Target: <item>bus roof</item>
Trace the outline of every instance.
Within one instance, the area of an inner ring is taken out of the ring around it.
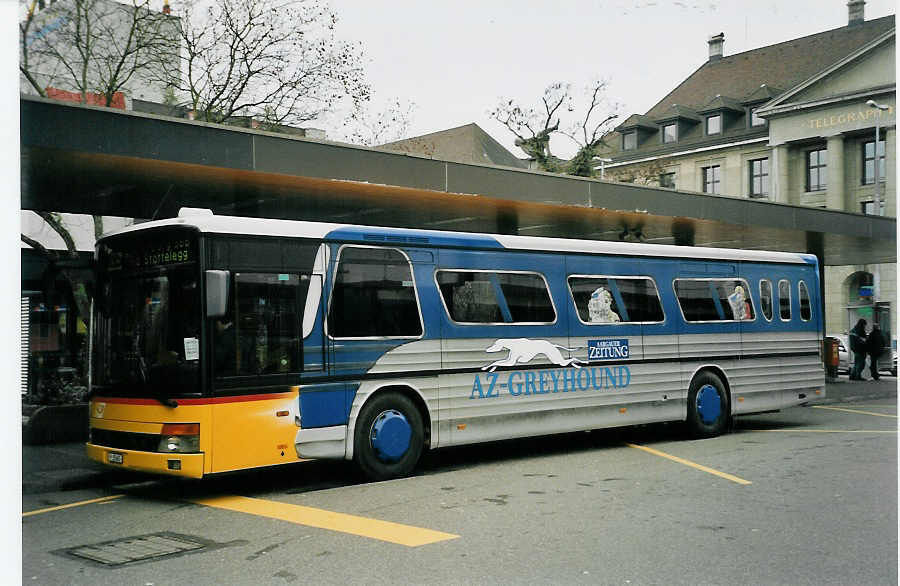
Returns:
[[[178,217],[136,224],[105,236],[148,229],[159,226],[182,226],[195,228],[202,232],[244,235],[261,235],[307,238],[365,243],[387,243],[396,245],[443,246],[463,248],[523,250],[538,252],[562,252],[624,256],[631,256],[802,264],[817,264],[816,256],[810,254],[752,250],[732,249],[573,239],[399,228],[378,227],[347,224],[217,215],[208,210],[182,208]]]

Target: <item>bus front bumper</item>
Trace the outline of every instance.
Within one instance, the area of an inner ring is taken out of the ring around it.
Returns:
[[[92,460],[111,467],[151,473],[162,474],[198,479],[203,477],[204,453],[157,453],[110,448],[86,443],[86,454]]]

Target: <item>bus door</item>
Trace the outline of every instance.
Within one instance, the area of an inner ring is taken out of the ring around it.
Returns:
[[[325,427],[347,424],[353,402],[357,394],[370,381],[383,380],[387,373],[421,368],[418,358],[399,349],[424,338],[424,328],[417,293],[418,282],[425,273],[413,274],[413,267],[419,265],[419,254],[401,247],[345,244],[332,249],[332,274],[329,278],[330,286],[326,325],[328,340],[328,372],[330,377],[343,381],[323,386],[316,397],[302,395],[303,427]]]
[[[296,433],[295,417],[299,414],[298,388],[302,376],[323,372],[325,365],[319,306],[315,293],[321,293],[322,276],[312,269],[319,245],[308,241],[235,239],[223,243],[229,247],[227,259],[229,285],[227,308],[224,315],[210,319],[208,330],[212,333],[212,435],[207,440],[212,459],[211,472],[218,472],[298,461],[294,440]],[[308,306],[316,319],[305,319]]]

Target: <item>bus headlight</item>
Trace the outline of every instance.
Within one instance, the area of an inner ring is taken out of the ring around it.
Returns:
[[[164,424],[161,433],[160,441],[157,448],[157,452],[164,453],[196,453],[200,451],[199,446],[199,423],[192,423],[190,424]]]

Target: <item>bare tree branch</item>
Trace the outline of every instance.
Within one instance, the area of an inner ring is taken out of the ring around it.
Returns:
[[[352,143],[368,146],[382,145],[388,143],[407,138],[414,111],[416,107],[414,103],[395,97],[388,102],[385,108],[379,111],[373,111],[365,106],[355,110],[344,124],[346,133],[345,140]]]
[[[180,38],[183,48],[180,61],[166,68],[164,79],[185,97],[185,102],[202,121],[219,122],[235,117],[255,117],[271,125],[303,123],[317,118],[348,99],[355,106],[368,100],[370,91],[363,74],[361,50],[358,45],[337,41],[334,34],[336,19],[323,0],[213,0],[205,12],[196,14],[190,2],[176,8],[182,19]]]
[[[138,77],[145,85],[151,72],[160,68],[156,60],[172,60],[174,54],[171,40],[176,38],[177,20],[150,9],[150,0],[132,0],[129,5],[113,0],[70,0],[53,3],[36,13],[33,0],[26,12],[26,18],[20,25],[20,70],[27,81],[40,94],[47,97],[46,88],[52,86],[79,93],[82,102],[86,102],[90,94],[100,94],[105,105],[111,105],[117,94]]]
[[[24,243],[38,251],[49,258],[54,259],[54,260],[58,258],[58,254],[56,252],[46,248],[43,244],[36,240],[24,234],[21,234],[21,239]]]
[[[35,212],[62,238],[66,246],[70,256],[77,256],[77,247],[71,234],[65,226],[61,217],[58,213],[42,212]]]
[[[617,106],[609,107],[605,104],[604,96],[607,82],[597,80],[586,89],[589,103],[584,110],[584,115],[568,129],[560,130],[561,116],[576,111],[570,85],[558,82],[548,86],[541,97],[539,109],[522,107],[513,100],[504,100],[490,112],[491,117],[502,124],[516,136],[515,144],[533,159],[542,170],[584,176],[593,176],[595,163],[599,149],[603,145],[602,138],[610,129],[612,123],[619,115],[614,111]],[[552,155],[550,148],[550,139],[555,134],[565,136],[577,144],[579,149],[575,156],[567,162]],[[598,118],[598,112],[612,108],[612,112]]]

